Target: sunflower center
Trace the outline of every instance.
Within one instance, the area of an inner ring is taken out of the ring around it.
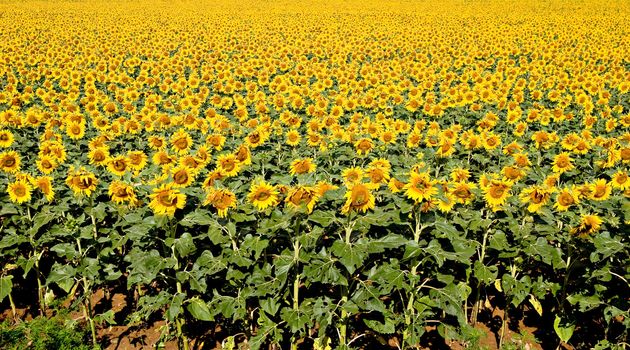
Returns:
[[[271,197],[271,193],[269,191],[263,190],[256,194],[255,199],[258,201],[264,201]]]
[[[26,190],[25,190],[24,186],[18,186],[14,188],[14,192],[17,197],[21,197],[25,195],[26,194]]]
[[[179,138],[181,139],[177,139],[174,143],[175,147],[179,149],[186,149],[188,146],[188,141],[185,139],[187,138]]]
[[[559,203],[563,206],[569,206],[573,204],[574,204],[574,198],[568,193],[562,193],[559,198]]]
[[[181,170],[176,173],[175,174],[173,178],[174,182],[181,185],[187,182],[189,177],[186,171],[185,170]]]
[[[158,195],[158,200],[161,205],[167,207],[172,207],[176,206],[177,202],[177,198],[176,196],[172,196],[170,192],[163,192]]]

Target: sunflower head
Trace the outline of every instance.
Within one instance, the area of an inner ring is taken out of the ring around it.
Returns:
[[[279,203],[279,193],[277,189],[273,186],[269,184],[264,181],[259,181],[252,184],[250,188],[250,191],[247,197],[249,202],[254,206],[257,210],[262,211]]]
[[[7,190],[11,201],[19,204],[30,201],[31,197],[32,188],[30,184],[26,181],[22,181],[18,180],[8,185]]]
[[[375,207],[375,198],[371,191],[377,187],[372,184],[356,183],[349,187],[345,195],[346,201],[344,205],[341,210],[342,214],[347,214],[351,212],[364,212]]]
[[[581,217],[580,225],[574,228],[569,231],[573,234],[584,238],[600,230],[602,225],[603,221],[599,216],[595,215],[585,215]]]
[[[292,162],[290,168],[290,174],[292,175],[296,175],[310,173],[314,172],[317,166],[313,163],[312,158],[305,158],[303,159],[297,159]]]
[[[153,192],[150,196],[151,201],[148,206],[153,210],[155,214],[170,217],[174,216],[176,209],[183,209],[186,203],[186,195],[180,192],[170,184],[164,184],[157,188],[153,188]]]
[[[203,205],[212,205],[218,212],[219,217],[223,218],[227,216],[227,212],[229,208],[234,208],[237,206],[237,202],[236,197],[234,193],[226,189],[212,189],[207,195]]]

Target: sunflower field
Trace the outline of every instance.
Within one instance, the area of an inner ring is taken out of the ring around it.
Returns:
[[[399,349],[447,347],[484,347],[482,340],[491,334],[490,348],[520,348],[523,329],[533,328],[525,348],[628,348],[630,314],[630,2],[624,0],[472,1],[256,1],[29,1],[0,1],[0,296],[2,318],[18,324],[23,317],[52,317],[64,309],[74,310],[91,332],[86,342],[103,349],[103,335],[114,326],[142,328],[161,321],[159,340],[141,348],[158,348],[170,344],[182,349]],[[124,294],[128,304],[122,311],[104,306],[115,291]]]

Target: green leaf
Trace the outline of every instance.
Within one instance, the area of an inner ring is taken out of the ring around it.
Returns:
[[[6,297],[11,293],[13,284],[12,285],[12,280],[13,276],[11,275],[7,275],[9,276],[4,276],[0,278],[0,301],[1,303],[4,299]]]
[[[189,300],[187,307],[187,309],[195,319],[203,321],[213,321],[214,318],[209,309],[206,303],[202,300],[198,298],[194,298]]]
[[[386,318],[384,323],[379,322],[381,321],[374,320],[364,319],[365,324],[370,328],[375,331],[382,334],[393,334],[395,331],[395,326],[394,321],[388,318]]]
[[[211,225],[217,222],[210,215],[209,211],[202,209],[198,209],[188,214],[183,218],[179,222],[179,224],[185,227],[192,227],[198,225]]]
[[[596,251],[591,253],[590,258],[591,262],[597,262],[603,259],[605,259],[623,250],[624,250],[624,244],[617,239],[610,237],[610,232],[604,232],[597,235],[593,240],[594,246],[595,244]]]
[[[556,333],[562,342],[567,343],[572,336],[574,331],[575,325],[571,324],[572,325],[564,325],[564,324],[561,319],[557,314],[554,321],[554,329]],[[562,327],[561,323],[563,323]]]
[[[333,244],[331,248],[331,252],[337,257],[339,261],[347,270],[351,274],[362,264],[367,254],[358,246],[357,246],[340,241],[336,240]]]
[[[330,211],[315,210],[308,218],[309,220],[318,224],[322,226],[323,227],[327,227],[331,224],[337,220],[334,212]]]
[[[194,243],[193,237],[187,232],[182,234],[179,238],[175,239],[174,246],[176,251],[181,258],[187,256],[196,250],[196,247]]]
[[[473,269],[474,275],[479,281],[481,283],[488,285],[493,282],[497,277],[498,271],[496,266],[486,266],[479,261],[475,261]]]
[[[280,308],[281,305],[274,299],[272,298],[269,298],[261,300],[260,304],[263,311],[264,311],[271,316],[277,315],[276,314]]]
[[[74,279],[76,271],[72,266],[68,265],[60,265],[59,263],[55,263],[51,269],[51,271],[48,276],[47,281],[48,284],[52,283],[56,284],[67,293],[68,293],[74,284]]]

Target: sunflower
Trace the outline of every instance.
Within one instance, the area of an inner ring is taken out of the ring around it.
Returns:
[[[182,187],[181,188],[187,187],[194,182],[195,178],[195,174],[192,169],[184,165],[180,165],[172,169],[171,173],[172,181],[173,179],[172,186],[174,188]]]
[[[126,157],[122,155],[120,155],[110,159],[107,163],[107,168],[109,172],[117,176],[124,176],[127,171],[129,167],[128,161]]]
[[[74,140],[78,140],[83,138],[85,134],[85,127],[83,123],[79,123],[71,122],[66,127],[66,133],[70,138]]]
[[[98,147],[89,151],[88,156],[88,157],[90,164],[97,165],[106,165],[109,163],[110,159],[109,149],[106,147]]]
[[[380,168],[385,170],[389,172],[391,169],[391,165],[390,161],[384,158],[376,158],[371,161],[368,166],[372,168]]]
[[[51,156],[45,155],[41,155],[36,161],[36,165],[39,170],[44,174],[50,174],[57,166],[57,164],[55,160]]]
[[[295,130],[291,130],[286,133],[285,143],[290,146],[295,146],[299,145],[301,139],[301,135]]]
[[[366,171],[365,173],[370,180],[371,183],[376,184],[380,184],[389,182],[390,176],[389,172],[390,171],[385,168],[377,167],[370,166]]]
[[[219,181],[225,178],[225,177],[220,170],[221,169],[216,169],[216,170],[209,172],[204,181],[202,187],[207,190],[211,190],[213,187],[215,183],[215,181]]]
[[[147,162],[147,155],[142,151],[129,151],[127,154],[127,159],[129,163],[129,167],[135,171],[138,172],[144,168],[146,166]]]
[[[240,165],[244,166],[249,165],[252,163],[251,157],[251,152],[248,146],[242,144],[235,153],[236,160],[238,161]]]
[[[313,158],[304,158],[302,159],[297,159],[293,161],[292,162],[290,168],[290,173],[291,175],[311,173],[315,171],[316,167],[316,165],[312,162]]]
[[[225,177],[232,177],[237,175],[241,169],[241,166],[234,154],[223,154],[218,156],[217,161],[217,167]]]
[[[463,204],[469,204],[473,202],[474,196],[473,190],[476,189],[476,185],[472,183],[464,181],[456,182],[450,192],[454,197],[457,202]]]
[[[554,173],[556,173],[561,174],[567,171],[573,170],[575,168],[572,162],[574,160],[568,156],[570,155],[566,152],[562,152],[554,157],[552,169]]]
[[[558,211],[567,211],[569,207],[579,204],[578,191],[575,186],[560,189],[556,197],[556,202],[553,207]]]
[[[499,136],[495,134],[490,132],[491,133],[484,133],[482,136],[482,143],[483,147],[487,150],[493,150],[501,146],[501,139]]]
[[[342,176],[343,180],[347,185],[351,185],[359,182],[363,179],[364,175],[364,173],[362,169],[357,167],[350,167],[352,168],[347,168],[343,170],[342,171]]]
[[[135,206],[138,202],[134,189],[131,185],[121,181],[116,180],[111,182],[108,189],[108,193],[112,201],[118,204],[128,203],[132,206]]]
[[[164,166],[168,166],[175,163],[177,159],[175,156],[169,155],[167,151],[163,150],[159,150],[153,154],[152,159],[153,164],[158,165],[164,167]]]
[[[449,192],[445,192],[444,194],[444,198],[438,200],[438,204],[437,205],[439,210],[444,213],[447,213],[451,211],[457,202],[457,198],[454,194]]]
[[[252,183],[249,194],[247,196],[249,202],[260,211],[262,211],[271,206],[275,206],[279,203],[279,199],[278,195],[279,193],[275,187],[263,181]]]
[[[203,205],[212,205],[218,212],[219,217],[223,218],[227,216],[227,212],[229,208],[236,208],[237,204],[237,200],[235,194],[229,190],[225,189],[212,189],[207,195]]]
[[[371,151],[373,147],[373,143],[371,139],[367,138],[363,138],[361,139],[360,139],[354,143],[354,146],[358,155],[366,155]]]
[[[170,217],[174,216],[176,209],[183,209],[186,203],[186,195],[173,188],[172,184],[164,184],[159,187],[153,189],[153,193],[149,196],[151,200],[149,207],[158,215],[164,215]]]
[[[69,171],[68,175],[66,179],[66,183],[73,191],[75,195],[83,195],[90,196],[92,192],[96,189],[96,185],[98,184],[98,180],[93,173],[88,171],[82,167],[78,169],[72,167]]]
[[[206,137],[206,144],[211,147],[215,150],[220,151],[222,150],[226,140],[226,137],[220,134],[213,134]]]
[[[630,189],[630,177],[629,177],[627,172],[625,171],[619,170],[612,176],[611,183],[612,187],[622,190]]]
[[[173,150],[178,154],[184,154],[188,152],[193,143],[191,136],[187,132],[182,129],[180,129],[172,135],[170,140]]]
[[[570,233],[581,237],[585,237],[596,232],[600,230],[603,220],[599,216],[595,215],[585,215],[581,217],[580,226],[571,229]]]
[[[590,185],[591,189],[591,194],[589,198],[596,201],[603,201],[609,198],[612,191],[612,186],[604,179],[599,179]]]
[[[299,185],[289,189],[287,195],[285,199],[285,203],[289,205],[292,209],[297,210],[305,207],[308,213],[312,213],[313,209],[320,196],[320,188],[315,187]]]
[[[512,182],[508,181],[500,180],[491,180],[488,184],[482,188],[484,192],[484,197],[487,204],[491,207],[493,211],[499,210],[501,206],[505,204],[507,200],[510,196],[510,191],[512,186]]]
[[[456,168],[451,171],[450,176],[453,182],[460,182],[467,181],[470,177],[470,172],[468,169],[460,168]]]
[[[338,186],[333,185],[328,183],[324,181],[319,181],[315,186],[317,190],[319,198],[320,197],[324,197],[325,193],[329,191],[338,189]]]
[[[375,207],[375,198],[371,191],[377,187],[372,184],[356,183],[350,186],[343,197],[347,198],[345,203],[341,210],[342,214],[347,214],[351,211],[364,212]]]
[[[150,136],[148,139],[148,143],[150,148],[154,150],[160,150],[164,148],[166,144],[166,143],[163,137],[157,136]]]
[[[0,130],[0,148],[7,148],[11,146],[14,141],[14,137],[12,133],[8,130]]]
[[[11,201],[19,204],[30,201],[32,188],[28,182],[24,181],[18,181],[9,184],[7,188],[8,193]]]
[[[508,180],[509,181],[515,182],[519,180],[525,176],[526,172],[522,169],[512,166],[507,166],[502,169],[501,173],[503,174],[504,178]]]
[[[8,151],[0,153],[0,170],[9,173],[14,173],[19,171],[21,163],[21,159],[18,153],[14,151]]]
[[[407,197],[413,200],[417,203],[419,203],[424,200],[429,200],[438,193],[438,189],[435,187],[436,181],[431,179],[429,174],[425,172],[411,172],[409,181],[403,188]]]
[[[526,188],[520,193],[519,197],[522,203],[528,204],[527,210],[530,212],[535,213],[539,212],[541,208],[549,202],[553,191],[547,187],[534,185]]]
[[[42,176],[35,179],[34,183],[37,188],[43,193],[47,201],[50,202],[52,201],[55,195],[54,188],[53,190],[52,183],[52,177],[48,176]]]

